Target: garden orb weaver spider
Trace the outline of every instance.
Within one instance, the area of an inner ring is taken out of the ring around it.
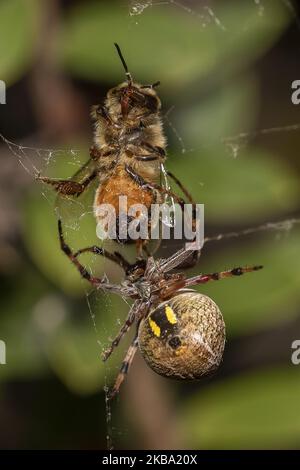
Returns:
[[[261,265],[249,267],[239,267],[215,273],[201,274],[189,278],[183,273],[172,273],[173,269],[179,268],[191,255],[191,251],[182,249],[166,259],[154,259],[151,255],[147,260],[139,259],[131,265],[119,252],[111,253],[95,245],[73,252],[64,239],[61,220],[58,225],[60,244],[62,250],[76,267],[82,276],[96,288],[132,299],[133,303],[125,321],[109,347],[103,353],[103,361],[107,360],[133,324],[136,324],[136,333],[127,351],[114,385],[109,395],[110,400],[117,394],[126,376],[138,348],[147,363],[154,371],[163,376],[182,380],[197,379],[214,371],[219,365],[222,359],[225,342],[225,324],[220,310],[212,299],[189,288],[192,286],[243,274],[261,269]],[[84,252],[90,252],[104,257],[116,263],[124,270],[125,280],[118,285],[109,283],[107,280],[92,276],[77,258]]]

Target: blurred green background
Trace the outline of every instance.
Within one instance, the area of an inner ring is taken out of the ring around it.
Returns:
[[[105,448],[107,436],[105,397],[103,389],[115,376],[126,348],[127,338],[104,367],[100,358],[102,349],[116,333],[128,310],[128,305],[119,298],[92,292],[59,249],[53,195],[50,190],[34,181],[34,169],[59,177],[70,176],[86,156],[93,137],[89,114],[90,105],[102,102],[108,89],[124,80],[124,74],[112,42],[120,44],[134,78],[143,83],[162,82],[159,88],[168,143],[167,167],[184,181],[196,200],[205,204],[205,235],[235,230],[299,216],[300,150],[300,108],[291,103],[291,82],[300,78],[298,69],[300,34],[298,15],[293,3],[278,0],[153,2],[44,0],[2,0],[0,4],[0,79],[7,83],[7,105],[0,105],[0,131],[8,140],[29,148],[1,144],[0,187],[0,290],[1,294],[0,337],[7,345],[7,365],[0,365],[0,448]],[[138,356],[125,384],[112,408],[112,440],[116,448],[193,448],[197,449],[300,448],[300,367],[291,364],[291,342],[300,338],[300,259],[299,226],[290,229],[259,234],[206,244],[199,265],[190,273],[215,271],[246,264],[264,264],[264,270],[250,275],[204,286],[200,289],[216,301],[224,314],[228,337],[223,364],[214,377],[195,383],[178,383],[157,377]],[[79,225],[75,229],[65,221],[70,244],[76,249],[95,243],[95,223],[91,211],[92,193],[75,208],[81,210]],[[115,283],[122,279],[121,273],[113,266],[87,256],[83,261],[93,270],[106,274]]]

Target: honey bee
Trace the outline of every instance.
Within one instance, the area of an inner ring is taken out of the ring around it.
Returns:
[[[165,170],[164,165],[166,158],[166,139],[164,135],[161,116],[161,102],[155,89],[161,82],[150,85],[141,85],[133,80],[119,46],[115,44],[116,49],[125,71],[126,81],[108,91],[104,104],[93,106],[91,112],[91,116],[94,122],[94,144],[90,149],[90,159],[71,179],[63,180],[38,176],[38,179],[53,186],[60,196],[72,196],[77,197],[85,191],[93,180],[97,177],[99,182],[94,201],[94,214],[99,225],[104,224],[103,215],[99,215],[98,209],[104,204],[108,204],[114,208],[116,216],[116,233],[120,233],[120,211],[128,212],[128,208],[136,204],[143,204],[149,212],[152,204],[164,202],[167,198],[177,201],[182,207],[184,200],[171,192],[164,177],[168,174],[180,188],[189,201],[193,203],[191,196],[176,177]],[[148,240],[139,238],[136,242],[139,257]],[[117,237],[117,242],[124,243],[132,241],[129,237],[121,239]],[[120,196],[126,196],[126,208],[122,206]],[[132,219],[129,215],[124,222],[128,225]],[[139,217],[138,212],[135,217]]]

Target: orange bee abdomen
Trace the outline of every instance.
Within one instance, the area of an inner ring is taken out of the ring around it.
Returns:
[[[103,204],[109,204],[114,207],[117,216],[121,210],[127,211],[130,207],[136,204],[142,204],[149,209],[154,201],[154,196],[151,189],[143,189],[126,173],[125,169],[121,169],[115,172],[107,181],[102,183],[97,190],[94,204],[95,212],[99,206]],[[119,198],[126,196],[127,200]]]
[[[142,212],[138,207],[131,207],[138,204],[144,204],[149,215],[151,204],[155,202],[155,195],[151,189],[145,189],[138,185],[127,173],[124,168],[119,168],[113,175],[100,185],[96,193],[94,204],[94,211],[98,224],[98,228],[101,228],[100,233],[109,231],[108,224],[108,219],[110,225],[116,227],[116,237],[119,242],[124,243],[132,242],[131,238],[126,235],[126,238],[121,240],[118,235],[120,232],[121,227],[126,228],[126,234],[128,229],[128,225],[133,219],[138,219]],[[120,219],[120,211],[127,215],[125,222],[126,225],[120,224],[120,221],[124,219]],[[109,205],[109,217],[107,211],[107,205]],[[130,208],[134,211],[130,213]],[[110,217],[114,217],[114,222]]]
[[[123,167],[119,167],[107,180],[101,183],[96,193],[94,204],[94,211],[101,233],[108,231],[108,217],[110,220],[110,225],[115,226],[118,234],[121,226],[127,231],[130,221],[138,218],[142,213],[138,207],[131,207],[137,204],[143,204],[149,214],[151,208],[151,204],[155,202],[155,195],[152,190],[143,188],[131,178]],[[125,219],[126,226],[120,225],[120,212],[128,215]],[[133,242],[130,237],[122,240],[117,236],[117,240],[123,243]],[[107,205],[109,205],[110,216],[107,213]],[[111,220],[111,216],[115,218],[115,222]],[[130,208],[134,211],[130,213]]]

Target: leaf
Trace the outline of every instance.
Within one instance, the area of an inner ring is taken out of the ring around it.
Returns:
[[[226,81],[222,82],[205,92],[197,99],[180,109],[176,108],[170,115],[170,120],[183,140],[188,153],[186,158],[189,158],[190,149],[194,149],[195,155],[203,154],[220,152],[222,156],[226,148],[225,143],[222,149],[220,145],[225,136],[236,135],[246,129],[252,129],[257,115],[259,105],[258,96],[258,89],[255,76],[247,71],[247,75],[234,80]],[[171,138],[175,136],[168,128],[168,120],[167,118],[165,128]],[[174,139],[174,148],[179,148],[179,142]],[[170,159],[174,159],[170,151]],[[181,157],[185,160],[185,154]]]
[[[214,255],[213,246],[205,245],[199,266],[195,272],[214,272],[235,267],[249,265],[264,265],[263,270],[247,274],[239,278],[235,277],[201,286],[201,291],[214,299],[223,313],[227,329],[227,336],[256,331],[287,320],[297,314],[300,297],[299,289],[300,269],[299,261],[300,243],[300,231],[296,227],[288,233],[269,234],[261,239],[258,235],[245,245],[232,246],[224,252]],[[206,254],[210,255],[209,265],[205,259]]]
[[[0,77],[8,85],[14,83],[22,76],[29,66],[34,57],[40,11],[39,1],[34,0],[11,0],[7,1],[2,1],[0,5]]]
[[[255,5],[242,3],[221,7],[219,16],[227,27],[226,32],[219,28],[213,22],[203,29],[201,18],[173,5],[161,5],[146,9],[142,15],[130,17],[129,12],[122,3],[108,3],[90,2],[75,7],[67,19],[61,41],[61,51],[62,59],[69,70],[78,76],[94,80],[120,81],[125,76],[113,46],[114,41],[119,43],[134,77],[144,82],[153,82],[160,79],[164,85],[165,92],[178,90],[210,74],[218,74],[218,70],[227,75],[233,70],[244,66],[265,52],[283,30],[289,20],[286,9],[278,2],[274,2],[263,17],[259,17]]]
[[[112,296],[108,303],[104,294],[97,292],[97,304],[93,302],[90,306],[93,319],[89,316],[89,308],[87,302],[84,310],[80,312],[80,322],[71,321],[72,317],[45,342],[45,352],[52,368],[63,383],[75,393],[84,394],[95,393],[106,385],[111,385],[118,373],[129,339],[127,335],[105,364],[101,360],[101,354],[110,341],[110,338],[114,337],[120,327],[119,323],[124,319],[129,307],[118,296]],[[72,316],[77,313],[73,311]]]
[[[300,437],[300,419],[298,410],[300,379],[299,370],[294,366],[284,368],[264,370],[247,374],[210,385],[204,390],[186,401],[182,406],[181,423],[183,435],[187,436],[187,448],[206,449],[271,449],[294,448]]]
[[[235,160],[221,146],[210,151],[197,151],[178,156],[171,155],[168,160],[168,168],[177,175],[183,175],[182,183],[188,182],[190,191],[196,201],[205,204],[205,217],[207,221],[220,224],[245,223],[250,224],[254,221],[265,219],[269,220],[277,214],[290,211],[298,207],[299,195],[299,183],[296,175],[285,163],[261,149],[244,149]]]
[[[35,377],[43,373],[46,367],[46,362],[40,348],[39,338],[35,335],[34,326],[34,308],[41,296],[43,296],[47,288],[45,281],[31,268],[23,264],[20,268],[19,276],[13,277],[13,285],[6,285],[6,289],[7,296],[1,298],[0,335],[1,339],[5,341],[7,351],[7,364],[1,368],[0,380],[11,380],[16,378],[24,378]]]

